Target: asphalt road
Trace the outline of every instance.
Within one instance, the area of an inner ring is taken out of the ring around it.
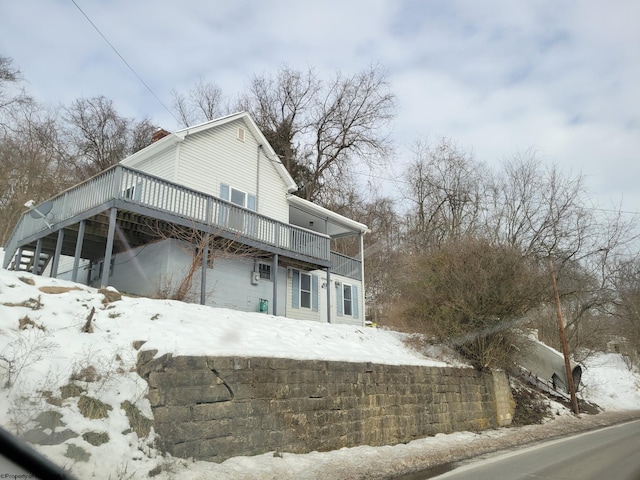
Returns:
[[[640,420],[629,422],[538,444],[506,453],[476,458],[459,464],[452,470],[441,475],[422,477],[440,480],[494,480],[498,479],[575,480],[640,480]]]

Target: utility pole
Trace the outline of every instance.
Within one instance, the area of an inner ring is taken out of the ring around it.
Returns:
[[[569,358],[568,346],[566,338],[563,319],[555,274],[552,262],[553,261],[549,260],[549,265],[554,294],[561,341],[569,390],[569,391],[571,397],[572,409],[575,415],[579,415],[579,410],[571,366]]]

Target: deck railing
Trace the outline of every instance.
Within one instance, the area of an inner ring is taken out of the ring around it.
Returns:
[[[117,165],[88,180],[65,191],[50,200],[51,208],[47,215],[47,222],[43,219],[28,213],[23,214],[6,246],[7,255],[12,256],[20,240],[47,229],[47,223],[54,225],[59,222],[73,217],[114,199],[136,204],[165,213],[176,215],[193,222],[212,226],[258,242],[320,260],[330,260],[330,238],[326,235],[321,234],[293,225],[280,222],[229,202],[170,182],[121,165]],[[5,269],[9,263],[5,258]]]
[[[357,259],[340,254],[332,251],[331,254],[331,272],[334,273],[358,280],[362,280],[362,275],[361,262]]]

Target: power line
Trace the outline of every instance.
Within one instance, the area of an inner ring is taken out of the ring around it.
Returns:
[[[87,20],[105,41],[116,54],[135,76],[142,84],[174,119],[179,123],[179,121],[174,114],[155,93],[150,87],[140,76],[118,51],[115,47],[107,38],[89,17],[80,7],[75,0],[71,0],[72,2]]]

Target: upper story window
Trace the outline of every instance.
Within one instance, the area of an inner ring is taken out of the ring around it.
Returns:
[[[256,210],[256,196],[245,192],[241,190],[231,187],[229,185],[222,183],[220,189],[220,196],[222,199],[254,211]]]
[[[234,189],[236,188],[231,188],[231,190],[230,201],[235,204],[244,207],[246,207],[246,203],[247,195],[246,193],[239,190]]]

